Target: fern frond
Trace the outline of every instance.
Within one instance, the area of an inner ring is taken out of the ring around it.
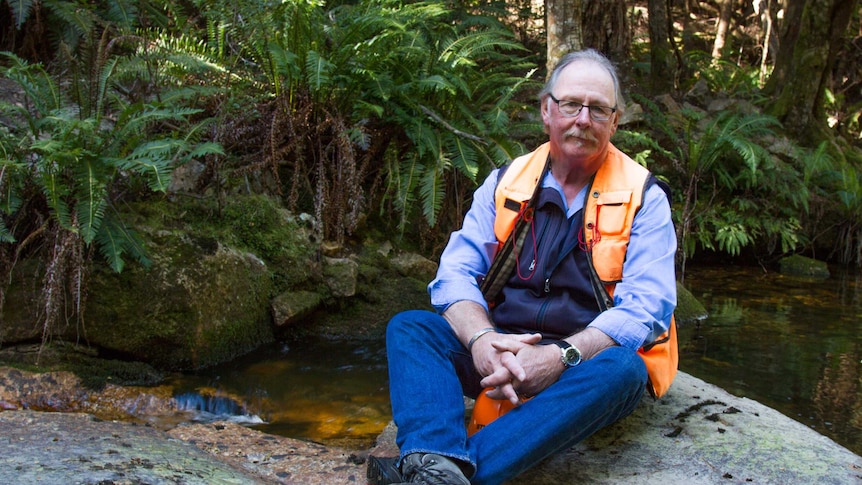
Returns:
[[[101,228],[105,213],[107,202],[105,195],[104,190],[94,189],[91,196],[84,198],[77,203],[76,208],[76,212],[78,219],[78,224],[80,235],[86,244],[90,244],[94,239]]]
[[[477,177],[479,170],[477,148],[474,143],[467,141],[460,137],[454,136],[448,138],[447,148],[447,152],[452,153],[451,160],[452,165],[469,179],[475,183],[477,181]]]
[[[395,187],[392,191],[395,195],[394,204],[400,211],[402,215],[402,222],[404,222],[407,214],[415,199],[414,192],[424,172],[424,168],[415,157],[409,157],[396,164],[398,170],[393,172],[394,177],[389,178],[395,182]]]
[[[184,159],[197,158],[201,158],[210,155],[226,155],[223,147],[220,143],[214,142],[202,142],[194,145],[192,149],[183,157]]]
[[[134,171],[144,176],[147,180],[148,187],[152,190],[160,192],[165,192],[170,184],[172,166],[171,162],[175,150],[184,145],[180,141],[169,139],[163,139],[144,143],[137,146],[130,155],[114,162],[121,168]]]
[[[442,203],[445,196],[445,190],[443,185],[444,175],[442,168],[445,164],[442,159],[439,163],[435,164],[425,170],[421,179],[419,188],[420,198],[422,202],[423,214],[428,222],[432,227],[436,224],[437,216],[442,206]]]
[[[440,59],[453,68],[472,67],[477,65],[476,58],[485,53],[501,51],[526,50],[523,46],[512,39],[503,38],[503,31],[498,30],[490,31],[485,30],[466,34],[451,40],[440,54]]]
[[[94,114],[97,120],[101,119],[105,112],[105,103],[107,99],[107,93],[110,83],[110,79],[118,62],[118,58],[113,58],[108,60],[108,61],[101,70],[99,75],[96,96],[96,111]]]
[[[90,244],[98,231],[105,213],[105,207],[107,203],[105,181],[109,178],[105,173],[105,166],[97,162],[96,157],[83,157],[72,167],[75,183],[75,194],[77,201],[75,206],[77,217],[77,223],[80,235],[86,244]]]
[[[440,75],[431,75],[433,76],[424,77],[417,80],[416,83],[420,91],[424,92],[445,91],[454,94],[458,91],[451,81]]]
[[[126,0],[113,0],[108,3],[108,12],[107,19],[125,29],[132,29],[137,22],[138,16],[137,2]]]
[[[20,29],[29,17],[32,6],[34,2],[31,0],[10,0],[6,2],[12,10],[12,14],[17,29]]]
[[[126,254],[146,268],[151,266],[152,262],[147,255],[145,248],[139,236],[132,230],[126,226],[122,222],[115,214],[105,218],[95,238],[96,244],[99,252],[113,270],[118,273],[122,271],[125,265],[123,257]]]
[[[70,209],[65,199],[69,192],[68,188],[55,171],[51,171],[41,175],[41,187],[48,204],[52,211],[54,216],[63,228],[73,232],[77,231],[73,225]]]
[[[332,73],[335,66],[316,51],[309,51],[306,60],[306,80],[313,92],[318,92],[325,86],[329,85]]]
[[[64,39],[65,43],[74,48],[80,43],[80,39],[87,36],[94,31],[95,27],[99,21],[98,15],[94,12],[92,8],[86,8],[76,2],[43,2],[44,7],[52,12],[67,28],[67,33]]]
[[[112,218],[105,221],[96,235],[95,239],[99,252],[106,261],[111,269],[118,273],[122,272],[125,263],[122,257],[125,250],[125,235]]]
[[[0,72],[21,87],[26,97],[32,102],[36,112],[35,116],[49,113],[54,110],[59,109],[62,105],[60,90],[56,84],[41,64],[30,64],[11,53],[5,52],[0,52],[0,56],[5,57],[11,65],[7,67],[0,67]],[[32,126],[33,114],[27,111],[24,107],[20,107],[19,113],[24,114]]]

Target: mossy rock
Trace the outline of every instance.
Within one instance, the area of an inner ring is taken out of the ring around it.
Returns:
[[[675,312],[675,317],[678,324],[689,323],[705,319],[709,314],[701,302],[696,299],[683,285],[677,282],[677,306]]]
[[[101,266],[94,273],[90,285],[91,297],[87,307],[86,339],[91,344],[147,362],[163,369],[191,369],[205,367],[230,360],[273,340],[268,304],[271,287],[271,278],[265,264],[255,256],[216,244],[201,246],[184,237],[163,234],[160,242],[149,246],[153,264],[148,270],[134,265],[117,274]]]
[[[821,278],[828,278],[830,274],[827,263],[799,255],[793,255],[781,259],[779,262],[779,269],[781,274],[792,276],[807,276]]]
[[[118,360],[101,357],[96,349],[59,340],[41,344],[29,344],[6,347],[0,350],[0,364],[32,372],[63,371],[70,371],[81,379],[81,384],[89,389],[102,390],[108,383],[125,386],[153,386],[163,381],[164,375],[153,367],[143,362]]]

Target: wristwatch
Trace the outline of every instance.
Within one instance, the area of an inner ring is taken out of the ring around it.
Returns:
[[[581,353],[576,347],[563,340],[558,340],[553,342],[561,348],[561,362],[567,367],[574,367],[581,363]]]

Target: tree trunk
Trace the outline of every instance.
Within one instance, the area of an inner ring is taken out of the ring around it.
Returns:
[[[712,57],[714,61],[722,59],[733,11],[733,0],[719,0],[720,13],[716,28],[716,35],[712,52]]]
[[[624,0],[601,0],[599,1],[587,1],[584,5],[582,18],[584,47],[590,47],[605,53],[613,62],[622,62],[627,60],[631,39],[630,30],[628,26],[626,6]]]
[[[584,49],[582,16],[583,6],[583,0],[546,0],[547,53],[547,70],[549,74],[563,56],[570,51]]]
[[[648,18],[650,46],[650,59],[651,67],[650,76],[653,93],[668,93],[672,90],[674,81],[673,54],[671,50],[667,0],[648,0]]]
[[[762,0],[754,2],[755,10],[760,17],[761,29],[763,33],[759,85],[762,87],[766,80],[770,58],[774,58],[774,52],[778,51],[778,37],[775,33],[775,26],[778,25],[776,7],[773,0]]]
[[[812,144],[825,136],[826,120],[823,102],[827,82],[841,44],[841,40],[855,11],[858,0],[803,0],[787,1],[780,37],[780,48],[777,54],[775,68],[764,88],[764,92],[773,99],[768,112],[777,117],[791,133]]]
[[[683,0],[684,6],[681,22],[683,26],[682,41],[682,52],[692,52],[698,50],[703,50],[703,47],[699,46],[697,40],[698,36],[697,27],[692,18],[692,12],[699,8],[697,0]],[[667,0],[668,15],[672,15],[672,8],[674,0]]]
[[[626,8],[624,0],[546,0],[547,44],[547,67],[549,73],[562,56],[569,52],[586,48],[593,48],[603,53],[614,62],[624,62],[627,58],[631,37],[627,22]]]

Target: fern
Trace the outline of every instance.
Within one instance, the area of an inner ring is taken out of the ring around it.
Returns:
[[[329,85],[333,70],[335,66],[327,60],[319,53],[315,51],[308,51],[306,58],[306,79],[312,92],[319,92]]]
[[[122,268],[121,257],[125,248],[134,246],[134,256],[140,261],[147,260],[140,244],[128,242],[129,233],[106,211],[111,202],[109,187],[127,176],[140,176],[152,191],[165,191],[169,184],[172,167],[193,157],[222,153],[221,146],[212,142],[198,143],[204,123],[188,126],[187,130],[178,132],[181,137],[169,136],[146,140],[160,124],[169,121],[181,124],[200,110],[180,106],[166,107],[153,103],[123,103],[122,97],[116,94],[114,80],[121,66],[117,59],[107,59],[99,72],[96,86],[91,86],[95,102],[91,111],[81,111],[78,104],[57,107],[60,101],[56,82],[38,65],[30,65],[10,55],[10,67],[1,71],[20,83],[36,109],[20,113],[27,123],[14,128],[23,142],[18,145],[15,156],[20,160],[29,160],[30,164],[18,163],[15,167],[32,166],[34,171],[18,171],[18,184],[36,186],[43,195],[53,217],[63,229],[78,235],[86,246],[96,241],[102,254],[114,268]],[[124,238],[118,242],[110,242],[118,235]],[[109,112],[118,107],[119,113]],[[9,211],[18,207],[9,205]]]
[[[33,0],[9,0],[6,2],[11,9],[17,30],[21,28],[28,18],[33,5]]]
[[[126,264],[123,257],[126,253],[145,267],[149,267],[151,263],[138,236],[124,225],[115,217],[108,217],[96,235],[95,240],[100,252],[105,258],[109,266],[116,272],[121,272]]]
[[[477,147],[474,142],[466,141],[460,137],[454,136],[450,136],[448,140],[446,152],[454,154],[450,163],[471,181],[475,183],[480,169]]]
[[[142,2],[129,1],[127,0],[113,0],[108,3],[106,19],[124,29],[132,29],[138,23],[138,13],[137,4]]]
[[[442,201],[445,196],[445,191],[442,185],[443,178],[441,173],[445,162],[441,159],[439,164],[435,166],[425,170],[419,186],[419,191],[423,206],[423,213],[426,219],[431,226],[436,225],[436,218],[442,205]]]
[[[767,143],[773,143],[780,125],[774,118],[760,114],[747,114],[728,110],[714,116],[685,110],[665,116],[654,103],[639,99],[647,109],[649,125],[655,129],[653,133],[620,132],[614,140],[664,178],[674,187],[674,205],[682,271],[686,259],[693,256],[698,249],[722,251],[735,256],[744,249],[753,247],[770,252],[776,250],[791,251],[804,241],[798,219],[800,211],[807,211],[809,190],[805,180],[814,176],[813,170],[794,167],[797,159],[813,165],[823,162],[806,162],[804,157],[794,155],[787,161],[769,151]],[[715,204],[715,200],[730,201],[731,205]]]

